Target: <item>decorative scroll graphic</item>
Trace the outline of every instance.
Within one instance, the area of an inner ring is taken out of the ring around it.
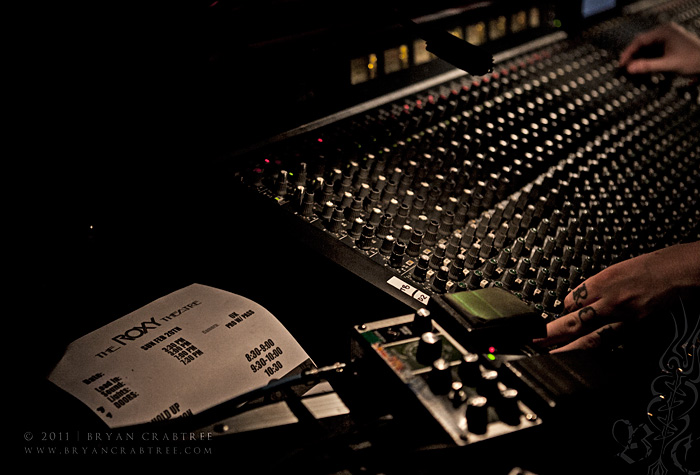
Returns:
[[[653,380],[651,386],[652,398],[647,407],[648,421],[635,425],[628,420],[622,419],[615,422],[613,426],[613,437],[624,448],[617,454],[628,464],[645,462],[648,475],[685,474],[692,475],[700,474],[700,462],[697,455],[700,450],[700,421],[697,414],[698,392],[698,383],[700,379],[700,315],[689,319],[685,307],[681,301],[680,312],[671,312],[675,326],[674,338],[659,360],[661,374]]]

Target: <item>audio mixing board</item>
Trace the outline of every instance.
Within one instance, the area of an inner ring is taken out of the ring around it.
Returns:
[[[487,291],[489,303],[515,300],[532,322],[520,327],[500,327],[501,337],[519,333],[521,339],[504,352],[516,359],[548,352],[527,345],[545,325],[561,315],[564,297],[588,277],[615,263],[672,244],[700,240],[700,120],[697,85],[690,79],[662,73],[634,77],[621,70],[616,57],[632,33],[664,20],[675,20],[693,31],[700,24],[700,3],[689,1],[649,7],[631,6],[623,15],[594,24],[575,36],[558,31],[496,54],[493,72],[477,77],[455,70],[286,133],[237,158],[234,177],[285,235],[295,235],[314,250],[414,309],[414,315],[356,325],[357,354],[386,368],[459,445],[539,425],[539,415],[519,397],[521,371],[493,354],[496,339],[476,337],[480,318],[463,318],[463,296]],[[433,325],[418,329],[423,311]]]

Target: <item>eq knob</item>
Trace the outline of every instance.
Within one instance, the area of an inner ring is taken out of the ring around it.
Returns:
[[[419,257],[413,272],[413,277],[416,281],[423,282],[427,279],[427,275],[429,268],[429,257],[425,254],[421,254]]]

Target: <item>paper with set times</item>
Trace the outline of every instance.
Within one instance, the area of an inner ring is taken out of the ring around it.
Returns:
[[[71,343],[49,377],[51,381],[83,402],[112,428],[121,427],[195,414],[280,378],[310,359],[295,339],[271,313],[251,300],[222,290],[194,283],[159,299]]]

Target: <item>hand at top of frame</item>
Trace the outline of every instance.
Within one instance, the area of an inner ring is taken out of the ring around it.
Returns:
[[[547,325],[547,338],[535,340],[535,343],[547,346],[560,345],[553,352],[600,347],[605,344],[606,336],[621,330],[623,326],[633,320],[645,318],[668,303],[672,298],[685,289],[700,289],[700,241],[687,244],[679,244],[643,255],[612,265],[586,280],[565,297],[564,306],[567,313]]]
[[[675,23],[669,23],[637,35],[621,54],[619,60],[620,66],[625,67],[629,73],[635,74],[665,71],[691,75],[700,73],[700,38],[696,35]],[[660,57],[653,58],[635,57],[642,54],[644,49],[656,44],[662,46],[663,52]]]

